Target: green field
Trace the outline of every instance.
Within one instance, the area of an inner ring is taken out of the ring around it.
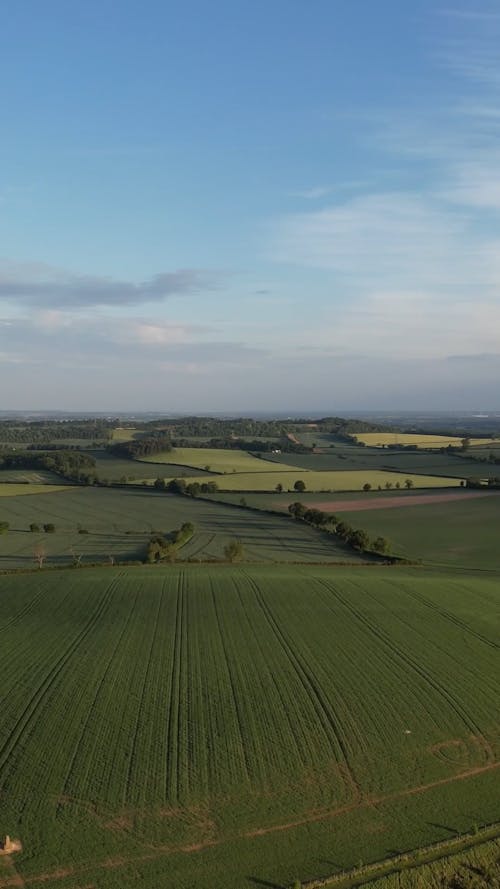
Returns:
[[[193,566],[39,572],[9,577],[1,587],[0,648],[2,715],[0,723],[0,833],[21,837],[24,849],[13,861],[20,880],[34,889],[136,889],[245,889],[289,886],[296,876],[305,881],[443,839],[498,817],[500,730],[500,670],[498,658],[499,590],[496,578],[384,568],[337,569],[301,566]]]
[[[0,482],[0,499],[7,498],[16,498],[20,496],[31,496],[39,494],[44,494],[62,492],[66,493],[70,490],[70,486],[62,484],[54,485],[43,483],[39,484],[33,483],[11,483],[7,482],[3,483]],[[1,511],[5,513],[5,505]]]
[[[45,493],[48,487],[31,497],[33,486],[19,486],[26,496],[3,499],[0,520],[10,522],[10,532],[0,536],[0,569],[33,566],[36,546],[43,545],[47,555],[47,564],[71,564],[75,554],[82,557],[83,564],[91,562],[107,562],[110,556],[120,561],[142,559],[153,530],[168,533],[189,521],[195,525],[195,534],[178,555],[183,559],[223,560],[225,546],[236,538],[243,542],[246,560],[267,562],[294,561],[302,562],[361,561],[365,559],[333,537],[284,516],[265,515],[217,503],[150,491],[82,487],[57,489],[65,492],[63,497]],[[31,523],[56,525],[55,534],[32,533],[28,530]],[[79,527],[87,530],[89,534],[79,534]]]
[[[376,447],[386,447],[389,445],[415,445],[420,448],[461,447],[462,440],[460,437],[425,434],[401,433],[385,432],[356,433],[357,440],[369,446]],[[469,438],[470,446],[486,445],[491,444],[491,439],[485,438]]]
[[[198,470],[182,465],[172,464],[167,467],[162,463],[158,463],[154,461],[138,461],[119,457],[102,450],[90,450],[86,452],[96,461],[96,473],[100,479],[107,479],[114,482],[124,479],[132,483],[153,480],[160,476],[164,477],[167,470],[169,477],[182,477],[195,474],[201,476],[210,475],[202,470]]]
[[[462,499],[454,503],[410,506],[362,511],[342,512],[342,518],[357,527],[361,526],[372,536],[384,536],[392,541],[396,553],[412,559],[420,559],[426,563],[500,570],[500,496],[493,493],[477,499]]]
[[[326,453],[316,454],[296,454],[266,455],[264,459],[284,468],[288,465],[300,467],[309,470],[324,471],[369,470],[392,470],[404,473],[444,476],[462,478],[478,478],[499,475],[500,467],[468,458],[446,454],[417,451],[395,451],[383,449],[361,448],[354,446],[339,446]],[[473,452],[478,454],[483,452],[479,451]]]
[[[252,473],[275,472],[275,466],[242,450],[199,448],[176,448],[170,452],[166,452],[143,458],[140,462],[174,464],[193,467],[217,473]]]
[[[347,491],[362,491],[364,483],[372,484],[372,488],[383,487],[388,483],[394,487],[397,483],[404,487],[406,477],[410,478],[415,488],[435,488],[460,486],[461,478],[396,473],[378,470],[366,471],[340,471],[336,472],[300,470],[277,470],[269,463],[267,472],[235,473],[217,477],[216,481],[220,491],[273,491],[279,483],[287,491],[293,491],[295,482],[301,479],[305,484],[307,490],[312,492]],[[187,482],[200,480],[194,478],[185,478]],[[261,465],[265,461],[258,461]]]
[[[44,485],[50,484],[55,485],[65,484],[65,480],[55,473],[45,470],[2,469],[0,469],[0,485],[2,488],[4,483],[10,483]]]

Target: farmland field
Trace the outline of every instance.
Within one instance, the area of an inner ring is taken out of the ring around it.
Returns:
[[[12,483],[8,482],[0,483],[0,498],[16,498],[20,496],[27,496],[60,492],[67,493],[70,489],[69,485],[60,484],[54,485],[43,483],[38,484],[34,483]]]
[[[334,569],[306,566],[195,566],[153,567],[40,572],[8,578],[1,590],[0,649],[2,716],[0,723],[0,832],[21,837],[25,849],[11,861],[19,877],[0,878],[0,886],[28,884],[32,889],[136,889],[245,889],[288,886],[296,876],[306,880],[423,845],[498,818],[500,747],[499,591],[496,578],[386,568]]]
[[[195,474],[202,476],[209,475],[205,472],[181,465],[173,464],[166,466],[162,463],[140,461],[119,457],[101,450],[90,450],[86,452],[96,461],[96,472],[99,478],[106,478],[113,481],[123,479],[138,482],[142,481],[153,480],[159,476],[164,477],[168,476],[177,478]]]
[[[251,561],[303,561],[307,562],[364,561],[362,557],[333,537],[285,517],[259,514],[213,502],[142,490],[77,487],[56,489],[65,492],[63,497],[45,493],[47,486],[34,496],[30,496],[34,486],[18,486],[26,496],[6,498],[2,503],[1,520],[10,522],[10,532],[0,536],[0,568],[30,567],[34,565],[34,552],[37,546],[44,545],[48,564],[72,564],[74,554],[81,556],[83,562],[106,562],[110,556],[118,560],[143,559],[148,539],[154,530],[167,533],[189,521],[195,524],[195,533],[179,554],[183,559],[219,560],[224,558],[224,548],[232,540],[239,538],[245,547],[245,558]],[[28,530],[31,523],[54,523],[55,534],[32,533]],[[16,489],[16,485],[5,485],[9,489]],[[88,533],[78,533],[83,527]]]
[[[313,471],[301,469],[295,470],[277,470],[269,463],[267,472],[239,473],[231,473],[215,478],[220,491],[273,491],[279,483],[285,490],[293,491],[296,480],[303,480],[307,490],[312,492],[331,491],[361,491],[365,483],[369,483],[375,488],[379,485],[383,487],[388,484],[394,487],[397,483],[404,487],[405,479],[410,478],[415,488],[436,488],[460,486],[461,479],[457,477],[448,477],[405,474],[379,470],[365,471]],[[196,481],[199,479],[187,477],[185,482]],[[258,461],[261,465],[266,461]]]
[[[149,462],[169,464],[173,463],[179,465],[190,466],[200,469],[209,468],[209,471],[219,473],[252,473],[275,472],[275,466],[264,460],[253,456],[245,451],[228,449],[190,448],[175,448],[174,450],[149,457],[142,458],[140,462],[151,463]]]
[[[361,526],[372,536],[382,535],[393,542],[395,552],[408,558],[420,559],[427,563],[445,564],[450,566],[500,569],[500,495],[486,492],[484,497],[470,497],[454,502],[435,503],[431,505],[405,506],[404,510],[397,508],[372,510],[360,512],[342,511],[342,518],[353,524]]]
[[[290,464],[304,469],[322,471],[371,470],[392,470],[404,473],[445,476],[463,478],[478,478],[500,474],[500,469],[496,466],[469,458],[437,452],[431,454],[424,451],[399,451],[351,446],[339,446],[326,453],[265,455],[265,459],[284,469]],[[473,453],[478,454],[483,452],[478,449]]]
[[[458,437],[427,434],[399,433],[387,432],[371,432],[367,433],[356,433],[357,440],[373,447],[383,447],[389,445],[415,445],[420,448],[438,448],[451,446],[454,447],[461,447],[462,438]],[[487,445],[492,444],[492,440],[487,438],[470,438],[470,446]]]

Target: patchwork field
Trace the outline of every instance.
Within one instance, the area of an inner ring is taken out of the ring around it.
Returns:
[[[35,552],[40,545],[47,555],[47,564],[71,564],[76,556],[81,556],[83,563],[144,558],[147,543],[153,532],[167,533],[187,522],[195,524],[195,533],[179,554],[180,559],[223,560],[226,545],[236,538],[243,542],[246,560],[264,562],[287,561],[310,562],[364,561],[362,557],[333,537],[285,517],[260,514],[217,503],[149,491],[82,487],[57,489],[65,492],[63,497],[47,492],[47,486],[34,496],[29,496],[34,486],[20,486],[26,496],[6,498],[2,503],[1,520],[10,522],[10,532],[0,536],[0,568],[32,567],[36,564]],[[28,530],[31,523],[39,524],[54,523],[55,533],[33,533]],[[78,533],[82,529],[89,533]]]
[[[0,483],[0,498],[16,498],[20,496],[30,496],[40,494],[63,492],[67,493],[71,489],[70,486],[62,484],[52,485],[44,483],[39,484],[33,483]]]
[[[427,434],[398,433],[386,432],[371,432],[369,433],[360,433],[356,434],[357,440],[369,446],[376,447],[383,447],[389,445],[415,445],[421,448],[438,448],[451,446],[454,447],[461,447],[462,439],[458,437]],[[471,446],[478,446],[491,444],[492,439],[484,438],[470,438],[469,442]]]
[[[500,569],[500,495],[496,492],[484,492],[484,496],[476,497],[472,491],[472,496],[449,502],[437,502],[430,505],[408,505],[417,501],[417,497],[407,502],[404,508],[394,508],[359,511],[342,511],[342,518],[356,526],[362,526],[372,536],[380,535],[392,540],[396,553],[412,559],[416,558],[428,563],[471,567],[479,569]]]
[[[240,566],[154,567],[41,572],[8,578],[1,589],[0,646],[2,717],[0,724],[0,833],[21,837],[23,848],[0,879],[0,887],[28,884],[32,889],[136,889],[245,889],[289,886],[297,876],[304,881],[441,839],[497,818],[500,786],[500,670],[498,657],[499,595],[497,579],[398,569]]]
[[[407,473],[463,478],[481,478],[500,473],[500,467],[469,458],[436,452],[431,454],[424,451],[395,451],[378,448],[361,448],[354,446],[340,446],[326,453],[298,454],[265,455],[265,459],[284,469],[289,465],[317,471],[378,470],[390,470]],[[479,456],[482,450],[478,449],[474,453]]]
[[[183,466],[190,466],[216,473],[252,473],[275,472],[275,467],[263,459],[255,457],[245,451],[226,449],[192,448],[177,448],[172,451],[158,454],[151,457],[142,458],[140,462],[151,463],[177,464]]]
[[[307,490],[312,492],[331,491],[362,491],[364,484],[369,483],[374,488],[383,487],[387,484],[393,488],[398,484],[404,488],[406,477],[411,480],[415,488],[439,488],[460,486],[461,478],[405,474],[379,470],[365,471],[340,471],[336,472],[322,471],[316,472],[302,469],[294,470],[277,470],[270,463],[268,471],[263,473],[236,473],[219,476],[215,479],[220,491],[273,491],[279,483],[287,491],[293,491],[295,482],[299,480],[303,481]],[[199,480],[195,478],[186,478],[186,482]],[[265,461],[255,461],[261,463]]]

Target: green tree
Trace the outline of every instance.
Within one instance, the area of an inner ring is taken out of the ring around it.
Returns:
[[[280,483],[278,483],[275,489],[277,493],[282,493],[283,491],[283,485]]]
[[[236,539],[227,544],[224,550],[225,558],[232,563],[240,561],[244,558],[244,549],[243,545],[241,541]]]
[[[45,533],[54,533],[56,529],[54,524],[52,523],[46,523],[43,525],[43,529]]]
[[[405,481],[405,487],[409,490],[414,487],[414,483],[412,479],[408,478]]]
[[[4,521],[0,521],[0,534],[4,534],[8,531],[10,526],[9,522]]]
[[[288,511],[294,518],[298,520],[304,517],[307,510],[303,503],[299,502],[294,502],[288,506]]]
[[[358,529],[353,531],[349,537],[349,543],[356,549],[362,551],[367,549],[370,542],[369,537],[366,531],[362,529]]]
[[[372,489],[372,485],[368,482],[366,482],[363,486],[363,491],[368,492]]]
[[[164,491],[166,488],[166,483],[164,478],[160,477],[157,477],[154,483],[154,489]]]
[[[383,555],[387,554],[390,550],[390,542],[386,538],[382,537],[377,537],[372,543],[372,547],[373,551],[379,554]]]
[[[470,447],[471,443],[471,441],[469,437],[464,437],[461,441],[462,450],[465,451]]]
[[[303,480],[297,480],[294,484],[294,490],[297,492],[303,492],[306,490],[306,486]]]
[[[29,527],[30,532],[31,532],[35,533],[40,531],[40,528],[38,524],[36,523],[31,523]]]

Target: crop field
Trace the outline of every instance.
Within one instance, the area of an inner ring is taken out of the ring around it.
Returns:
[[[187,522],[195,524],[195,534],[178,554],[181,559],[223,560],[226,545],[236,538],[243,542],[246,560],[262,562],[301,561],[308,562],[359,562],[368,561],[332,536],[285,517],[261,514],[212,502],[150,491],[80,487],[56,489],[65,491],[64,496],[56,497],[45,488],[35,496],[11,497],[3,500],[0,520],[10,522],[9,532],[0,536],[0,568],[33,567],[36,563],[36,549],[42,545],[49,564],[71,565],[77,555],[85,563],[144,559],[147,543],[153,532],[167,533]],[[30,523],[55,525],[55,533],[29,532]],[[29,495],[34,486],[19,486],[24,494]],[[10,489],[18,486],[5,485]],[[88,533],[79,533],[82,528]]]
[[[33,470],[11,469],[0,469],[0,486],[6,483],[30,484],[43,485],[51,484],[56,485],[65,484],[65,480],[56,474],[46,470]]]
[[[39,484],[33,483],[18,483],[0,482],[0,498],[16,498],[20,496],[28,496],[40,494],[44,494],[62,492],[69,492],[70,486],[62,484],[52,485],[43,483]]]
[[[342,518],[356,526],[361,526],[372,536],[384,536],[392,541],[396,553],[412,559],[420,559],[427,563],[460,567],[464,566],[481,569],[500,569],[500,495],[486,492],[484,497],[470,497],[452,502],[407,506],[402,509],[396,508],[372,510],[360,512],[342,512]]]
[[[446,436],[427,434],[400,433],[386,432],[371,432],[369,433],[360,433],[356,434],[357,440],[373,447],[383,447],[389,445],[415,445],[422,448],[438,448],[451,446],[460,448],[462,440],[460,437]],[[490,445],[493,441],[487,438],[470,438],[470,446]]]
[[[197,448],[177,448],[172,451],[144,458],[140,462],[149,462],[190,466],[216,473],[252,473],[275,472],[275,466],[263,459],[257,458],[242,450]]]
[[[311,471],[302,469],[294,470],[276,470],[273,466],[270,471],[263,473],[235,473],[216,477],[217,485],[221,491],[273,491],[279,483],[285,490],[293,492],[295,481],[303,480],[307,490],[312,492],[331,491],[362,491],[364,483],[369,483],[374,488],[388,484],[394,487],[397,483],[404,487],[406,477],[412,480],[414,488],[436,488],[460,486],[461,479],[456,477],[445,477],[395,473],[381,470],[363,471]],[[187,482],[196,481],[196,478],[186,478]]]
[[[383,449],[351,447],[337,447],[326,453],[316,454],[296,454],[266,455],[265,459],[284,468],[289,464],[309,470],[324,471],[370,470],[385,470],[419,474],[463,478],[479,478],[500,474],[500,467],[459,456],[423,451],[395,451]],[[479,455],[482,451],[478,448],[474,453]]]
[[[86,452],[96,461],[96,472],[99,478],[114,481],[125,480],[134,483],[156,479],[158,476],[165,477],[166,466],[162,463],[146,462],[118,457],[101,450],[90,450]],[[173,464],[168,466],[168,477],[182,477],[194,474],[204,476],[209,474],[203,471],[180,465]]]
[[[396,569],[264,566],[154,567],[47,571],[8,577],[1,590],[0,643],[2,714],[0,725],[0,833],[21,838],[24,850],[11,859],[9,876],[0,875],[0,887],[28,885],[33,889],[159,889],[245,889],[289,886],[297,876],[304,881],[386,857],[388,850],[406,851],[496,819],[500,786],[500,670],[498,658],[499,592],[496,578]]]

